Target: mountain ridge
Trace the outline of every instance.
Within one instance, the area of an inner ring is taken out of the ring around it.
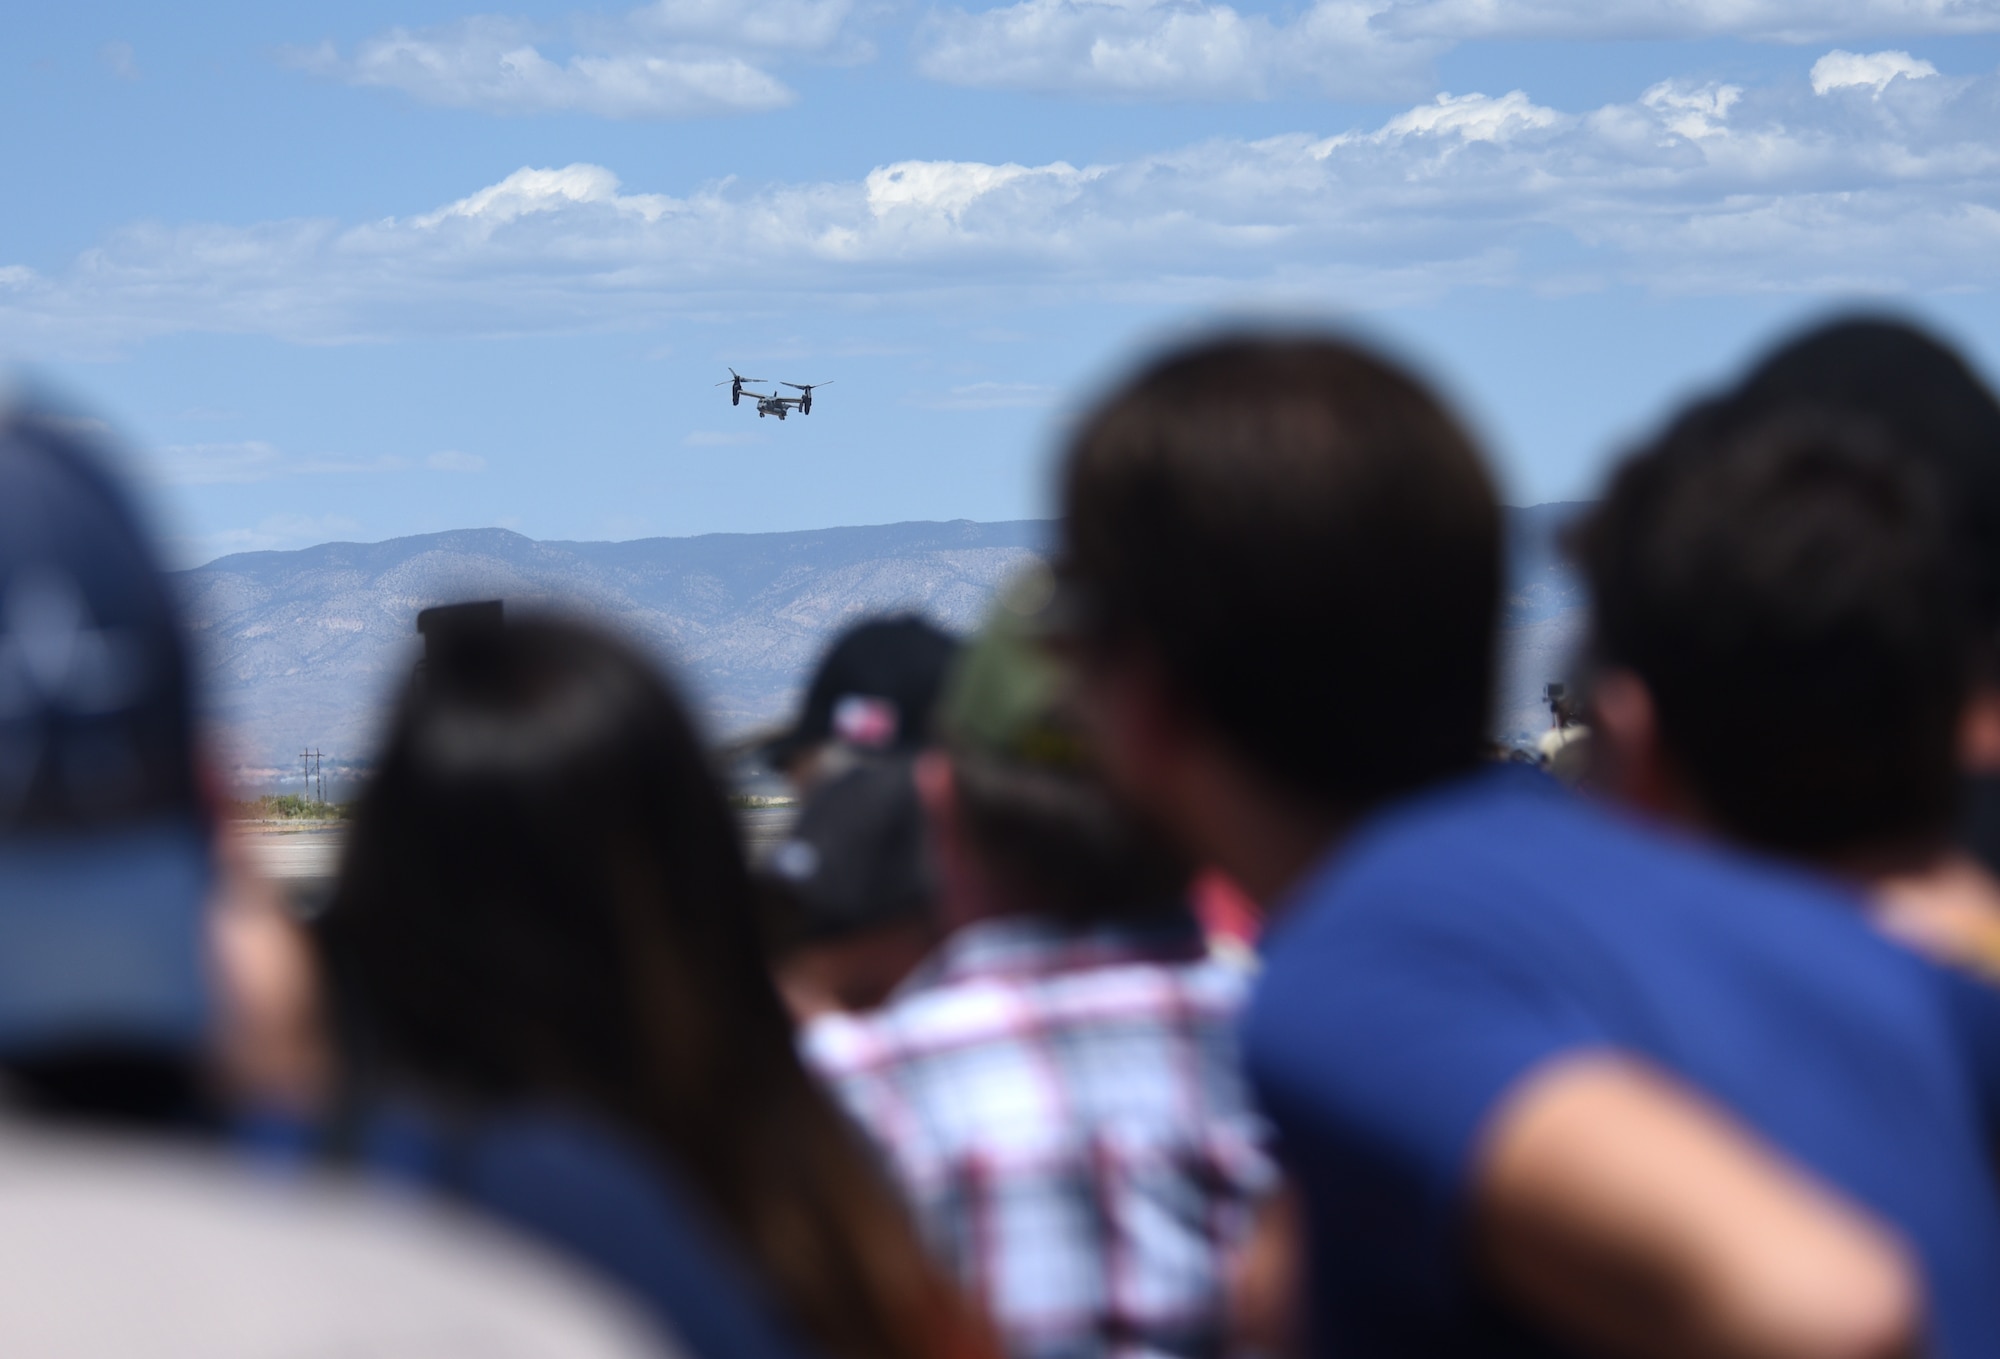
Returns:
[[[512,607],[572,609],[630,637],[666,661],[714,737],[730,737],[782,717],[831,634],[868,613],[911,610],[961,633],[975,629],[1003,582],[1046,552],[1055,537],[1053,520],[953,520],[604,542],[532,539],[506,528],[458,529],[368,543],[331,542],[300,549],[229,554],[175,576],[191,627],[200,689],[228,766],[239,785],[273,784],[296,767],[297,751],[310,745],[328,751],[330,767],[365,764],[390,700],[419,653],[413,618],[422,607],[471,598],[504,597]],[[1555,504],[1508,511],[1510,565],[1497,730],[1535,726],[1538,687],[1575,636],[1579,594],[1554,545],[1559,528],[1579,507]]]

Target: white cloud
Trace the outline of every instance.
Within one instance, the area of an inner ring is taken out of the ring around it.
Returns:
[[[294,64],[359,85],[398,89],[426,103],[504,114],[575,112],[610,118],[669,118],[771,110],[792,103],[796,96],[767,66],[779,57],[803,55],[852,60],[868,54],[864,44],[847,32],[852,0],[660,0],[621,16],[587,16],[575,22],[569,40],[557,42],[535,24],[501,15],[480,15],[425,29],[396,28],[360,43],[349,57],[329,44],[293,55]]]
[[[1141,100],[1257,100],[1300,91],[1347,99],[1413,99],[1434,89],[1433,61],[1456,45],[1485,40],[1733,37],[1788,42],[2000,32],[2000,0],[1308,0],[1273,10],[1262,0],[1017,0],[997,6],[933,8],[918,21],[909,46],[921,74],[943,83]],[[504,114],[572,112],[611,118],[670,118],[773,110],[797,99],[775,70],[787,61],[856,62],[875,56],[865,31],[881,10],[850,0],[655,0],[625,13],[592,12],[553,26],[501,14],[475,15],[435,27],[394,27],[343,53],[330,43],[292,53],[294,63],[353,84],[398,89],[424,102]]]
[[[433,470],[456,473],[475,473],[487,470],[487,460],[482,456],[458,450],[446,450],[433,453],[426,460],[426,466]]]
[[[1477,93],[1456,97],[1446,93],[1438,95],[1432,104],[1420,106],[1391,119],[1372,140],[1379,143],[1416,134],[1454,134],[1464,142],[1504,142],[1519,134],[1555,127],[1563,120],[1555,110],[1534,105],[1522,91],[1514,91],[1498,99]]]
[[[677,194],[629,190],[604,166],[527,168],[443,206],[375,222],[285,221],[245,225],[135,226],[110,236],[66,269],[45,270],[0,293],[0,346],[32,353],[91,351],[185,330],[261,333],[299,341],[562,332],[653,325],[676,315],[855,300],[998,307],[1079,300],[1375,306],[1467,287],[1589,288],[1629,282],[1656,289],[1715,291],[2000,288],[2000,144],[1990,120],[2000,76],[1890,78],[1868,98],[1817,97],[1799,76],[1764,86],[1667,80],[1626,101],[1574,112],[1539,104],[1524,92],[1446,95],[1352,132],[1211,140],[1105,165],[905,161],[854,178],[749,188],[728,180]],[[208,454],[207,475],[236,475]]]
[[[1825,95],[1836,89],[1866,87],[1879,96],[1891,81],[1900,77],[1914,80],[1938,76],[1937,68],[1929,61],[1915,58],[1905,51],[1886,50],[1864,55],[1836,49],[1818,59],[1810,70],[1810,82],[1815,94]]]
[[[1655,114],[1667,130],[1679,136],[1697,141],[1728,133],[1728,113],[1744,94],[1741,86],[1713,83],[1696,86],[1669,79],[1650,87],[1641,97],[1641,103]]]
[[[620,22],[633,31],[672,41],[738,44],[760,51],[839,52],[850,58],[869,55],[871,51],[849,29],[854,16],[853,0],[658,0],[630,13]]]
[[[931,79],[965,86],[1063,91],[1111,97],[1221,99],[1268,97],[1285,87],[1302,87],[1344,97],[1391,97],[1419,92],[1427,79],[1427,65],[1440,43],[1385,35],[1370,25],[1383,6],[1375,0],[1317,0],[1296,18],[1277,19],[1208,0],[1023,0],[979,13],[955,10],[932,13],[915,37],[919,70]]]
[[[1483,38],[1627,39],[1634,38],[1729,36],[1793,42],[1821,41],[1844,36],[1958,34],[2000,31],[2000,0],[1383,0],[1376,27],[1392,35],[1464,41]]]
[[[1126,99],[1263,99],[1291,89],[1367,99],[1416,95],[1429,86],[1433,59],[1453,46],[1478,40],[1684,38],[1723,36],[1795,42],[1887,35],[1910,36],[2000,32],[2000,0],[1312,0],[1302,9],[1275,16],[1215,0],[1019,0],[993,8],[936,10],[919,25],[913,44],[919,70],[931,79],[963,86],[1024,89]]]

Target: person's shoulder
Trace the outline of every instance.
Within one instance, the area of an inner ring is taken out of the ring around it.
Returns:
[[[1037,982],[1032,995],[1044,1023],[1054,1025],[1122,1022],[1150,1016],[1169,1017],[1177,1024],[1230,1023],[1246,1001],[1254,978],[1243,968],[1223,963],[1204,952],[1189,958],[1137,957],[1059,972]]]
[[[1483,904],[1482,919],[1532,898],[1542,885],[1575,868],[1571,860],[1593,840],[1592,813],[1536,771],[1503,766],[1485,770],[1415,793],[1372,813],[1353,828],[1280,904],[1267,940],[1267,957],[1276,959],[1314,936],[1366,930],[1379,920],[1414,928],[1428,913],[1447,918],[1462,914],[1461,903],[1476,896]]]
[[[62,1137],[11,1127],[0,1132],[0,1265],[10,1282],[0,1299],[0,1332],[25,1343],[21,1352],[89,1355],[140,1352],[167,1358],[230,1359],[304,1350],[418,1357],[504,1353],[522,1359],[631,1359],[664,1353],[665,1340],[629,1301],[537,1246],[479,1218],[420,1201],[316,1176],[260,1174],[202,1155],[107,1139]],[[94,1304],[108,1294],[119,1298],[117,1309]]]
[[[891,1069],[934,1053],[981,1042],[1016,1028],[1022,1000],[1019,988],[990,978],[940,981],[897,993],[878,1009],[862,1013],[836,1012],[814,1017],[800,1032],[800,1048],[809,1064],[823,1075],[836,1079],[858,1078]]]
[[[1626,915],[1643,916],[1650,905],[1702,912],[1731,909],[1750,899],[1818,908],[1847,901],[1832,885],[1800,870],[1647,822],[1631,812],[1567,790],[1535,770],[1502,765],[1405,799],[1364,823],[1296,895],[1297,915],[1363,922],[1385,912],[1416,926],[1427,910],[1468,927],[1503,926],[1515,916],[1548,920],[1573,910],[1599,917],[1606,902],[1617,901]]]
[[[799,1050],[808,1067],[827,1078],[838,1079],[879,1067],[893,1056],[893,1047],[874,1013],[860,1014],[841,1011],[832,1011],[813,1016],[800,1026],[797,1037]]]
[[[1465,866],[1511,863],[1526,850],[1556,870],[1580,838],[1601,835],[1612,827],[1600,809],[1536,769],[1514,764],[1483,768],[1418,792],[1385,807],[1361,824],[1351,838],[1349,876],[1457,870]]]

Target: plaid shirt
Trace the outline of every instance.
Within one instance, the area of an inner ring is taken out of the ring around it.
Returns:
[[[816,1020],[803,1037],[808,1058],[886,1151],[930,1241],[987,1303],[1015,1359],[1217,1355],[1224,1351],[1222,1267],[1247,1225],[1249,1204],[1273,1176],[1239,1068],[1233,1023],[1248,984],[1243,970],[1210,960],[1194,927],[1070,931],[1045,921],[1018,917],[982,922],[958,931],[880,1012]]]

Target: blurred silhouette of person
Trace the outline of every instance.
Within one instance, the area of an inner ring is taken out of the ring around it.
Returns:
[[[1244,1035],[1248,1068],[1306,1225],[1306,1341],[1317,1354],[1864,1356],[1986,1352],[2000,1332],[2000,1230],[1982,1112],[1996,1108],[1991,1001],[1885,941],[1822,880],[1653,829],[1567,793],[1535,770],[1483,762],[1500,580],[1499,511],[1470,439],[1422,384],[1382,359],[1337,339],[1243,336],[1169,353],[1109,395],[1076,429],[1065,468],[1062,576],[1079,696],[1100,759],[1121,790],[1277,911]],[[1422,719],[1381,723],[1382,692]]]
[[[1606,789],[1649,812],[1716,831],[1764,850],[1809,861],[1879,889],[1878,919],[1948,956],[2000,977],[1999,923],[1988,912],[1952,913],[1968,896],[1938,886],[1984,875],[1953,852],[1962,720],[1983,651],[1968,578],[1932,468],[1866,419],[1813,406],[1740,408],[1723,399],[1698,405],[1620,468],[1579,542],[1593,597],[1594,706],[1603,730],[1602,773]]]
[[[1016,1359],[1132,1354],[1189,1356],[1225,1353],[1223,1266],[1270,1171],[1236,1058],[1232,1027],[1246,984],[1242,971],[1213,961],[1186,900],[1187,864],[1109,797],[1087,762],[1054,665],[1032,637],[1049,588],[1045,570],[1011,590],[949,680],[937,727],[940,748],[918,758],[917,777],[937,845],[947,939],[877,1012],[824,1017],[806,1030],[807,1053],[886,1152],[933,1246],[984,1299]]]
[[[831,644],[817,666],[798,715],[786,729],[763,745],[762,756],[803,794],[863,761],[879,756],[910,755],[926,746],[942,686],[958,647],[957,640],[916,614],[898,614],[865,620],[846,629]]]
[[[1900,319],[1845,317],[1810,329],[1772,351],[1726,399],[1738,425],[1800,406],[1824,412],[1827,419],[1861,425],[1900,447],[1927,467],[1939,485],[1945,518],[1960,549],[1974,640],[1972,676],[1957,734],[1964,778],[1957,803],[1959,848],[1878,876],[1884,923],[1917,946],[1990,975],[2000,975],[2000,766],[2000,401],[1964,358],[1933,334]]]
[[[306,1178],[274,1183],[231,1164],[204,1143],[243,1088],[310,1099],[313,1079],[295,1053],[306,1017],[296,941],[225,860],[198,780],[190,676],[173,599],[91,422],[48,405],[21,403],[0,412],[0,1262],[0,1348],[10,1353],[264,1359],[277,1354],[635,1356],[660,1352],[642,1316],[577,1272],[495,1229]]]
[[[885,757],[854,767],[821,783],[808,796],[790,836],[773,849],[759,873],[772,971],[790,1010],[800,1023],[833,1011],[867,1011],[881,1004],[938,940],[937,887],[910,757]]]
[[[935,1270],[859,1135],[805,1072],[761,952],[750,881],[722,794],[681,705],[652,667],[628,647],[574,623],[534,619],[457,632],[435,648],[396,712],[376,774],[358,803],[338,889],[322,925],[349,1062],[343,1136],[364,1163],[424,1181],[570,1249],[643,1297],[697,1354],[774,1356],[804,1345],[832,1359],[890,1359],[981,1354],[989,1341],[952,1285]]]
[[[759,865],[757,888],[770,963],[788,1006],[801,1021],[832,1009],[865,1009],[879,1003],[937,941],[934,892],[910,770],[910,759],[928,743],[943,682],[960,644],[917,614],[896,614],[862,620],[840,633],[819,661],[798,714],[784,731],[764,744],[760,753],[805,800],[797,830]]]

